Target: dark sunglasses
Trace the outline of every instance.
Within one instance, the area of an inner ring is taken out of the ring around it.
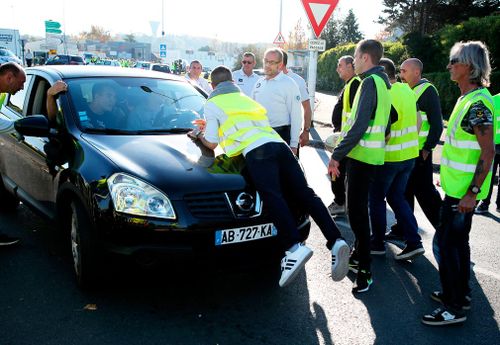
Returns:
[[[450,65],[453,65],[460,62],[458,58],[452,58],[454,59],[450,59],[449,62]]]
[[[253,62],[243,60],[242,63],[245,64],[252,64]]]

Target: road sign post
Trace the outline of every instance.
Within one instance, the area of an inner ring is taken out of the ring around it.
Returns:
[[[317,72],[317,63],[318,51],[323,51],[324,49],[319,49],[318,42],[324,40],[317,40],[320,36],[322,31],[338,3],[340,0],[301,0],[302,4],[310,22],[313,31],[311,34],[311,39],[309,45],[310,55],[308,73],[308,86],[312,111],[312,120],[314,120],[314,108],[316,84]]]

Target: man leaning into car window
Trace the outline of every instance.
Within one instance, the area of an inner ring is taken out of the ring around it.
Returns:
[[[11,62],[0,65],[0,94],[7,93],[13,95],[24,88],[24,84],[26,80],[26,75],[22,67],[16,63]],[[14,130],[14,122],[11,120],[0,116],[0,133],[10,132]],[[13,245],[19,242],[18,238],[11,237],[0,232],[0,246],[8,246]]]

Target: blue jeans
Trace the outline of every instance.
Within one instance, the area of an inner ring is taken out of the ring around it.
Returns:
[[[251,179],[256,189],[260,194],[271,219],[278,230],[284,249],[287,249],[301,240],[294,217],[283,195],[283,191],[286,190],[292,201],[311,216],[318,226],[327,240],[327,247],[331,249],[336,240],[341,237],[339,230],[322,201],[308,185],[303,172],[296,158],[288,146],[284,143],[273,143],[262,145],[248,152],[245,157],[247,168]]]
[[[416,219],[405,197],[405,193],[408,180],[415,163],[415,159],[411,159],[400,162],[387,162],[381,166],[377,166],[376,172],[373,184],[371,185],[369,202],[372,233],[372,240],[377,244],[383,244],[387,226],[385,198],[393,210],[399,227],[403,230],[407,244],[411,246],[419,245],[422,239],[418,233],[418,227]]]
[[[460,200],[446,195],[441,210],[441,221],[435,235],[439,251],[439,269],[440,279],[443,290],[443,301],[446,306],[452,309],[459,310],[463,304],[466,295],[470,294],[469,282],[470,278],[470,258],[469,235],[471,229],[472,219],[474,212],[465,213],[459,213],[456,208]]]

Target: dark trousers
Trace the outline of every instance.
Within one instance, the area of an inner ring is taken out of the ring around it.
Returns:
[[[330,250],[336,240],[341,237],[339,230],[322,201],[308,185],[299,163],[288,146],[282,143],[267,143],[248,152],[245,157],[247,169],[256,189],[260,194],[271,218],[279,233],[284,249],[288,249],[300,240],[298,229],[291,211],[283,196],[283,189],[287,188],[287,193],[299,207],[310,215],[319,227],[327,241],[327,246]]]
[[[272,127],[289,146],[290,144],[291,136],[290,132],[291,130],[291,126],[289,125],[284,125],[286,126]]]
[[[441,283],[443,290],[443,301],[446,306],[452,309],[460,311],[466,295],[470,294],[469,282],[470,276],[470,258],[469,235],[471,229],[472,219],[474,212],[465,213],[459,213],[457,209],[459,199],[453,198],[449,196],[445,196],[441,210],[441,221],[435,235],[439,251],[439,271]]]
[[[414,198],[416,198],[424,213],[435,229],[439,226],[440,212],[440,208],[442,203],[442,199],[433,182],[433,173],[432,152],[430,153],[425,161],[422,159],[420,150],[420,155],[416,159],[414,168],[408,181],[405,196],[410,206],[411,210],[414,210]]]
[[[351,228],[356,237],[355,248],[356,255],[359,261],[359,268],[363,270],[370,270],[370,227],[368,211],[368,204],[369,192],[372,181],[376,171],[376,166],[358,161],[353,159],[348,159],[346,172],[347,176],[347,193],[348,215]]]
[[[383,165],[377,166],[374,181],[371,187],[369,199],[370,217],[373,237],[373,241],[379,245],[384,243],[385,234],[387,226],[386,207],[385,198],[393,210],[399,227],[403,230],[407,244],[411,246],[415,246],[421,243],[421,238],[418,232],[418,225],[412,209],[410,207],[404,195],[409,177],[414,167],[414,159],[398,162],[387,162]]]
[[[341,206],[345,204],[346,198],[345,182],[346,176],[346,167],[348,158],[346,157],[339,162],[339,166],[340,176],[333,181],[331,181],[331,188],[334,195],[334,202]]]
[[[496,175],[497,169],[500,165],[500,153],[496,153],[495,157],[494,158],[492,169],[492,180],[490,186],[489,192],[487,196],[483,201],[484,204],[489,205],[490,203],[491,197]],[[497,192],[496,204],[497,208],[500,208],[500,193]],[[500,186],[500,180],[499,178],[498,183]]]

